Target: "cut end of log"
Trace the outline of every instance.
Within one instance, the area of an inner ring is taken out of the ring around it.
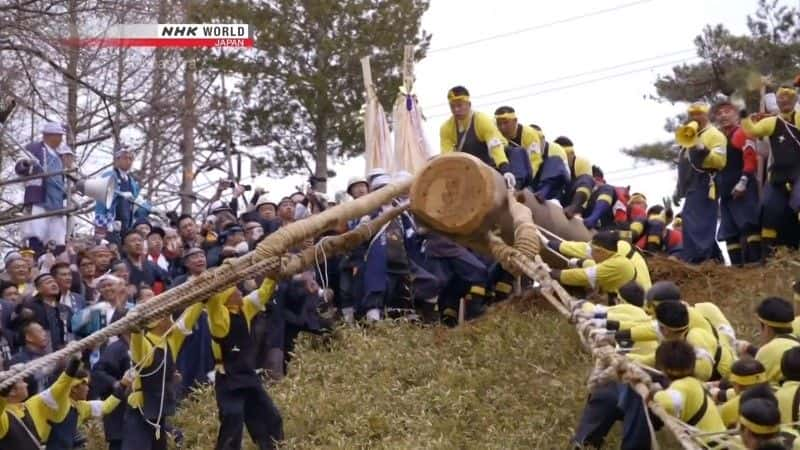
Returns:
[[[440,156],[430,162],[419,174],[411,190],[410,197],[412,211],[437,230],[445,230],[450,234],[464,236],[472,234],[479,229],[494,206],[497,185],[491,169],[473,156],[463,153],[452,153]]]

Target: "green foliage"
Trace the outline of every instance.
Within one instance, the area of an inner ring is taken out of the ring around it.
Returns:
[[[359,123],[359,111],[365,100],[360,59],[370,55],[373,77],[385,108],[390,107],[401,81],[400,67],[402,63],[404,45],[415,45],[417,61],[424,56],[431,36],[420,29],[421,16],[428,9],[428,0],[275,0],[267,2],[218,0],[209,4],[206,14],[219,22],[228,19],[249,23],[256,28],[255,50],[230,52],[207,62],[210,66],[234,72],[240,79],[240,98],[245,112],[235,120],[239,131],[247,137],[242,142],[247,145],[265,145],[268,149],[265,167],[268,174],[279,176],[306,170],[319,176],[327,174],[327,158],[347,158],[363,153],[363,131]]]
[[[738,98],[743,100],[748,111],[758,111],[761,99],[761,77],[768,75],[774,82],[765,88],[770,91],[778,85],[790,82],[800,71],[800,14],[797,9],[779,4],[778,0],[759,0],[756,12],[746,18],[750,35],[735,36],[722,24],[706,26],[694,42],[701,61],[673,67],[672,73],[659,78],[655,83],[658,101],[689,102],[704,100],[712,103],[723,98]],[[664,143],[651,143],[620,151],[641,160],[669,160]],[[667,126],[667,131],[673,131],[675,126],[682,118],[670,119],[673,124]]]
[[[673,141],[663,141],[652,143],[644,144],[628,148],[621,149],[621,152],[633,158],[638,161],[651,162],[656,161],[667,162],[674,165],[679,153],[673,147]]]

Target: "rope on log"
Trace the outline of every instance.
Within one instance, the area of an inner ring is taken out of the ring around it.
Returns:
[[[587,382],[590,390],[602,384],[618,380],[628,384],[639,394],[652,413],[659,417],[665,425],[673,434],[684,449],[697,450],[701,448],[695,435],[697,430],[671,416],[659,404],[648,400],[661,388],[644,369],[617,352],[613,337],[608,335],[605,330],[594,327],[591,321],[578,317],[576,326],[583,344],[592,355],[596,364]],[[527,214],[514,213],[514,247],[507,245],[496,233],[488,233],[489,249],[496,260],[508,271],[515,274],[523,274],[540,284],[542,295],[555,309],[568,319],[572,321],[571,307],[578,302],[563,287],[549,276],[549,269],[538,254],[538,236],[529,209]],[[514,211],[516,206],[523,207],[510,194],[509,209]],[[536,253],[531,254],[530,240],[536,240]],[[658,447],[653,434],[654,445]]]
[[[298,271],[313,264],[315,248],[306,249],[299,256],[282,258],[289,248],[299,242],[329,229],[340,221],[365,216],[409,190],[411,180],[392,184],[358,199],[331,208],[317,215],[289,224],[268,236],[251,252],[241,257],[226,260],[221,266],[205,272],[188,282],[160,294],[149,301],[138,305],[128,312],[125,317],[78,341],[72,341],[63,348],[23,365],[15,366],[10,371],[0,372],[0,391],[48,366],[63,360],[73,354],[98,346],[109,338],[134,329],[141,329],[151,320],[165,317],[178,309],[207,298],[217,292],[242,280],[264,273],[279,276],[289,276],[291,271]],[[401,213],[407,206],[401,206],[390,209],[375,220],[363,223],[353,231],[325,240],[322,244],[327,252],[334,255],[338,250],[336,244],[345,249],[355,247],[386,223]]]
[[[596,386],[616,380],[630,384],[635,391],[645,399],[651,398],[651,394],[661,389],[642,368],[637,366],[618,353],[613,343],[604,331],[591,326],[591,322],[579,318],[578,329],[588,330],[581,334],[582,341],[587,346],[596,364],[588,382],[590,391]],[[543,297],[559,312],[569,319],[571,315],[568,305],[576,301],[557,283],[549,277],[549,270],[537,254],[533,263],[525,258],[522,253],[506,244],[496,236],[491,236],[490,241],[490,249],[506,270],[521,272],[540,284]],[[687,427],[665,411],[657,404],[650,400],[647,407],[667,426],[685,450],[698,450],[702,448],[696,443],[692,432]]]

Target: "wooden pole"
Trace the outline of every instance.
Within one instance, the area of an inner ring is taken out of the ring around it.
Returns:
[[[410,93],[413,88],[414,80],[413,70],[414,62],[414,45],[406,45],[404,48],[403,73],[403,84],[405,88],[407,93]]]

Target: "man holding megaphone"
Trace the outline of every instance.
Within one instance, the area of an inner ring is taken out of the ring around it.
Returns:
[[[63,209],[66,196],[62,161],[58,151],[62,143],[66,130],[63,125],[55,122],[46,122],[42,129],[42,140],[34,142],[25,147],[25,152],[28,157],[17,162],[15,168],[16,175],[27,176],[54,173],[49,176],[30,180],[25,183],[24,202],[25,206],[30,208],[30,214],[35,215]],[[45,243],[52,241],[61,246],[65,245],[66,233],[66,217],[61,215],[42,217],[25,222],[22,230],[25,238],[29,238],[30,246],[39,254],[43,253]]]
[[[129,174],[134,158],[132,150],[124,146],[117,146],[114,151],[114,168],[102,174],[103,178],[111,177],[115,186],[113,199],[110,203],[101,201],[96,201],[95,212],[95,237],[104,238],[111,242],[120,243],[122,238],[132,227],[137,218],[146,218],[150,212],[149,205],[136,200],[140,191],[139,183]]]
[[[680,147],[678,166],[678,184],[672,200],[678,207],[682,198],[686,199],[683,211],[683,250],[679,256],[684,260],[691,263],[699,263],[711,259],[721,260],[721,252],[716,241],[716,228],[718,212],[715,174],[726,166],[727,152],[727,140],[724,134],[711,124],[709,120],[710,106],[704,102],[695,102],[690,105],[687,111],[690,121],[676,130],[676,142]]]

